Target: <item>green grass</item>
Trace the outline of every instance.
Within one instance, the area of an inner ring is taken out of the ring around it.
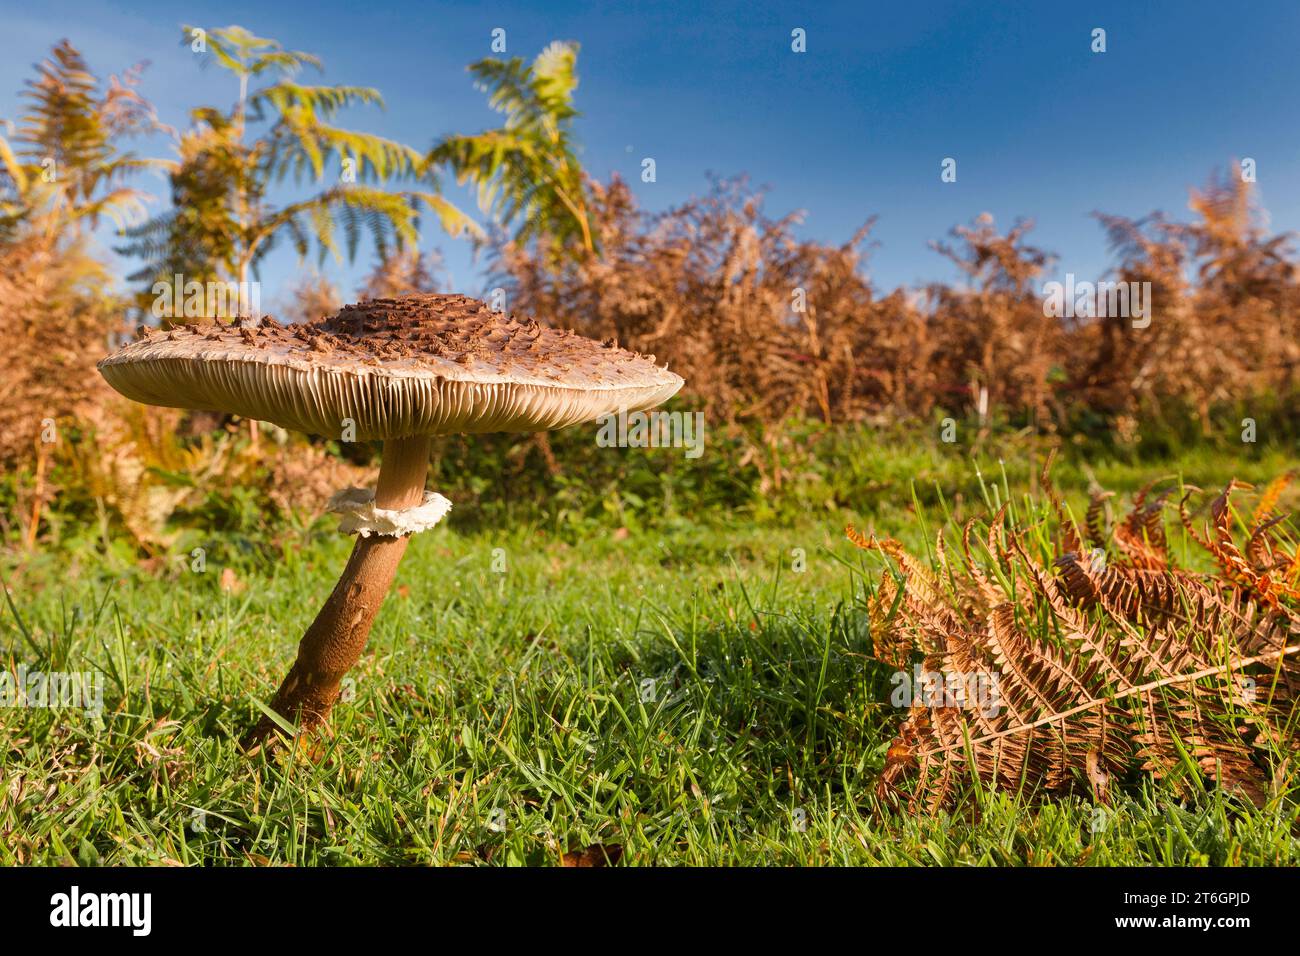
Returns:
[[[1295,792],[1257,810],[1210,789],[1187,801],[1150,783],[1121,795],[1103,818],[1084,798],[1050,802],[973,790],[971,809],[957,818],[913,819],[877,807],[871,791],[899,716],[889,705],[889,672],[870,658],[862,595],[881,567],[842,539],[845,521],[893,534],[920,549],[948,506],[960,517],[982,507],[980,487],[968,462],[864,448],[862,456],[808,478],[829,484],[876,480],[896,505],[859,513],[826,496],[812,512],[732,516],[719,509],[697,523],[678,513],[626,523],[618,512],[560,528],[547,513],[499,529],[444,527],[414,539],[328,738],[321,746],[248,759],[234,745],[290,664],[297,642],[344,565],[349,543],[323,522],[311,530],[278,533],[268,560],[233,536],[209,538],[206,571],[194,573],[181,546],[168,568],[147,572],[115,550],[86,545],[2,564],[15,611],[0,607],[0,648],[9,667],[101,673],[105,692],[102,717],[66,710],[0,707],[0,863],[556,864],[562,853],[598,844],[621,846],[623,864],[1157,864],[1294,864],[1300,862]],[[1149,466],[1097,464],[1098,479],[1128,491],[1156,475],[1179,472],[1208,486],[1234,472],[1256,481],[1289,467],[1285,456],[1268,452],[1247,463],[1190,459]],[[1025,492],[1028,461],[1008,466],[1007,491]],[[1078,493],[1083,472],[1067,461],[1057,482]],[[243,590],[226,594],[218,582],[229,564]],[[1003,481],[997,461],[984,462],[985,480]],[[803,574],[792,569],[795,548],[807,555]],[[909,475],[925,513],[913,512]]]

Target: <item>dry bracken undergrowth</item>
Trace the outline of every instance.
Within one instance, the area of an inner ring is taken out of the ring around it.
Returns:
[[[1233,494],[1248,487],[1233,481],[1209,502],[1204,516],[1192,510],[1196,489],[1143,490],[1128,515],[1107,534],[1104,519],[1106,493],[1096,492],[1081,527],[1062,504],[1045,467],[1042,477],[1053,521],[1015,522],[1004,504],[980,529],[973,519],[960,530],[960,554],[951,554],[941,531],[933,563],[918,561],[893,540],[869,538],[848,528],[853,543],[894,559],[871,602],[873,653],[881,661],[902,670],[922,656],[927,693],[914,693],[876,789],[883,801],[921,813],[954,807],[976,778],[986,787],[1024,793],[1061,793],[1079,788],[1104,803],[1113,788],[1148,777],[1160,779],[1180,792],[1214,783],[1260,805],[1292,785],[1296,767],[1300,645],[1296,603],[1300,600],[1300,548],[1280,540],[1282,517],[1272,513],[1293,475],[1283,475],[1263,490],[1250,513],[1236,511]],[[1174,565],[1164,522],[1173,500],[1189,543],[1212,557],[1216,569],[1202,574]]]
[[[1146,328],[1092,300],[1095,318],[1049,318],[1044,311],[1044,281],[1053,276],[1054,255],[1029,243],[1031,222],[1019,221],[1003,230],[985,213],[931,246],[958,268],[963,281],[881,291],[868,275],[873,217],[841,246],[800,238],[798,214],[772,218],[763,212],[762,195],[741,181],[721,181],[712,193],[654,215],[643,210],[622,180],[590,184],[593,223],[603,253],[559,268],[538,249],[506,243],[496,248],[495,266],[513,309],[657,356],[688,380],[683,393],[704,407],[714,422],[740,421],[775,427],[794,414],[831,422],[926,417],[935,412],[1028,415],[1041,426],[1070,429],[1082,407],[1114,425],[1181,421],[1186,410],[1208,431],[1215,406],[1269,395],[1291,396],[1300,386],[1300,268],[1290,235],[1270,235],[1250,184],[1225,174],[1191,193],[1191,221],[1179,222],[1157,213],[1138,219],[1097,213],[1115,256],[1110,280],[1150,284]]]

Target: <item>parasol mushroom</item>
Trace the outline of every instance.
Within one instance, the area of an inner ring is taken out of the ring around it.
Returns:
[[[484,303],[463,295],[420,295],[370,300],[315,322],[284,327],[267,316],[256,325],[198,325],[144,331],[142,337],[102,360],[97,367],[111,386],[130,399],[147,404],[231,413],[311,434],[336,437],[351,427],[355,440],[382,440],[382,463],[374,494],[351,488],[334,496],[330,507],[345,514],[341,530],[360,534],[343,574],[300,643],[297,659],[272,702],[271,709],[307,729],[323,723],[335,703],[343,677],[359,658],[411,534],[432,527],[451,507],[443,496],[424,492],[432,436],[452,433],[537,432],[593,420],[614,411],[650,409],[675,394],[684,381],[648,357],[490,310]],[[276,725],[266,717],[244,738],[247,746],[262,740]]]

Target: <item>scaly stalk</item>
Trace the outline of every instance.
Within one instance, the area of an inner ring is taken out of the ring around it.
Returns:
[[[335,588],[300,642],[297,659],[273,700],[271,708],[306,731],[325,722],[337,699],[342,679],[356,663],[365,647],[375,617],[391,586],[398,565],[408,545],[408,537],[374,535],[358,538],[346,567]],[[385,441],[376,491],[376,507],[388,510],[405,510],[422,502],[431,440],[423,436]],[[245,748],[257,744],[276,728],[275,722],[265,716],[243,740]]]

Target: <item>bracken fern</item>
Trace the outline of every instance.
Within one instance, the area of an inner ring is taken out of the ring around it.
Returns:
[[[914,812],[934,812],[958,804],[968,784],[1039,794],[1084,790],[1106,803],[1112,786],[1156,777],[1181,793],[1213,783],[1260,805],[1285,790],[1295,762],[1300,642],[1295,629],[1300,591],[1300,549],[1279,540],[1282,519],[1271,514],[1292,475],[1284,475],[1264,489],[1250,518],[1237,519],[1231,497],[1247,487],[1233,480],[1210,503],[1201,529],[1188,505],[1196,490],[1185,489],[1177,509],[1188,538],[1212,557],[1216,570],[1202,573],[1174,566],[1163,515],[1175,488],[1154,494],[1150,485],[1136,496],[1128,516],[1107,535],[1103,527],[1102,492],[1094,494],[1082,528],[1074,521],[1050,482],[1050,459],[1041,478],[1049,506],[1042,522],[1016,522],[1005,505],[987,520],[981,536],[973,519],[960,530],[961,555],[951,556],[941,530],[933,563],[918,561],[892,539],[868,538],[849,528],[848,537],[858,546],[894,559],[870,605],[874,657],[900,669],[923,657],[923,674],[944,694],[914,694],[877,784],[878,797]],[[991,698],[976,700],[970,688],[993,687]],[[1235,543],[1234,521],[1246,531],[1244,550]]]

